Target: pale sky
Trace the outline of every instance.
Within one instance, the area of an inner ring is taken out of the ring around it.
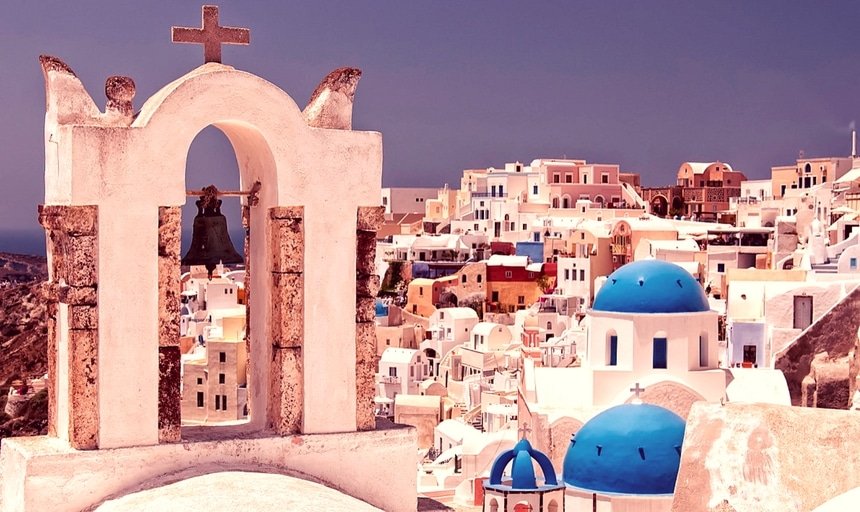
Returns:
[[[669,184],[682,161],[720,159],[756,178],[767,178],[770,166],[791,163],[802,148],[810,156],[847,156],[850,150],[849,125],[860,113],[855,2],[723,1],[719,2],[633,1],[574,2],[353,0],[337,2],[221,0],[221,24],[251,28],[251,46],[224,48],[224,63],[258,74],[285,89],[302,108],[318,81],[333,68],[350,64],[364,71],[356,97],[354,128],[383,132],[385,186],[457,186],[463,168],[499,166],[509,161],[565,156],[621,165],[623,170],[642,173],[643,185]],[[198,26],[201,2],[184,0],[110,1],[80,0],[3,0],[0,10],[0,214],[0,231],[15,229],[37,231],[36,206],[43,198],[43,149],[44,89],[37,56],[43,53],[59,56],[73,68],[99,105],[104,105],[103,84],[108,75],[130,75],[137,83],[136,107],[165,84],[202,63],[202,49],[195,45],[172,45],[170,25]],[[217,130],[207,129],[190,149],[189,185],[235,186],[237,170],[229,146]],[[0,250],[14,249],[9,238],[0,237]]]

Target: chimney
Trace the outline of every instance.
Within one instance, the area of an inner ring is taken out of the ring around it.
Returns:
[[[857,149],[856,140],[856,129],[852,129],[852,145],[851,156],[852,158],[856,158],[857,154],[856,147]]]

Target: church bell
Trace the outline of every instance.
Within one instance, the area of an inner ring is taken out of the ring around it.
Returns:
[[[232,264],[243,263],[244,259],[235,249],[229,236],[226,219],[220,210],[222,201],[211,196],[202,198],[196,201],[198,211],[194,219],[191,246],[181,261],[181,265],[204,265],[208,272],[209,279],[218,264]]]

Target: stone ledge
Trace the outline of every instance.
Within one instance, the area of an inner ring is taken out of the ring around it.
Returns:
[[[403,512],[416,510],[416,491],[415,454],[418,447],[415,427],[401,427],[376,431],[287,436],[283,437],[261,432],[257,437],[213,440],[93,451],[75,451],[62,441],[44,436],[3,439],[0,454],[0,487],[2,512],[19,512],[38,511],[67,512],[91,509],[106,499],[162,485],[181,473],[184,478],[229,469],[303,475],[387,511]]]

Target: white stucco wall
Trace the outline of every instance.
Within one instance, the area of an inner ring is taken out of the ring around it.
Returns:
[[[72,78],[62,75],[62,88],[50,90],[46,120],[46,204],[98,205],[99,223],[99,443],[102,448],[154,444],[158,442],[157,416],[158,358],[157,227],[159,206],[179,206],[186,202],[185,165],[189,147],[200,130],[213,125],[224,131],[236,151],[242,189],[261,181],[260,204],[252,208],[251,265],[254,269],[251,296],[253,345],[250,399],[252,411],[266,411],[270,357],[268,300],[270,255],[265,232],[269,206],[304,206],[305,269],[304,368],[326,368],[326,372],[305,372],[304,432],[349,432],[356,427],[355,414],[331,414],[335,411],[355,410],[355,294],[326,292],[348,288],[355,279],[355,221],[357,207],[380,203],[382,152],[380,133],[308,128],[296,103],[282,90],[257,76],[212,62],[198,68],[164,87],[146,102],[130,126],[98,118],[98,110]],[[255,413],[248,428],[262,428],[264,415]],[[135,315],[127,315],[127,297],[135,297]],[[128,368],[136,368],[134,378],[129,378]]]

